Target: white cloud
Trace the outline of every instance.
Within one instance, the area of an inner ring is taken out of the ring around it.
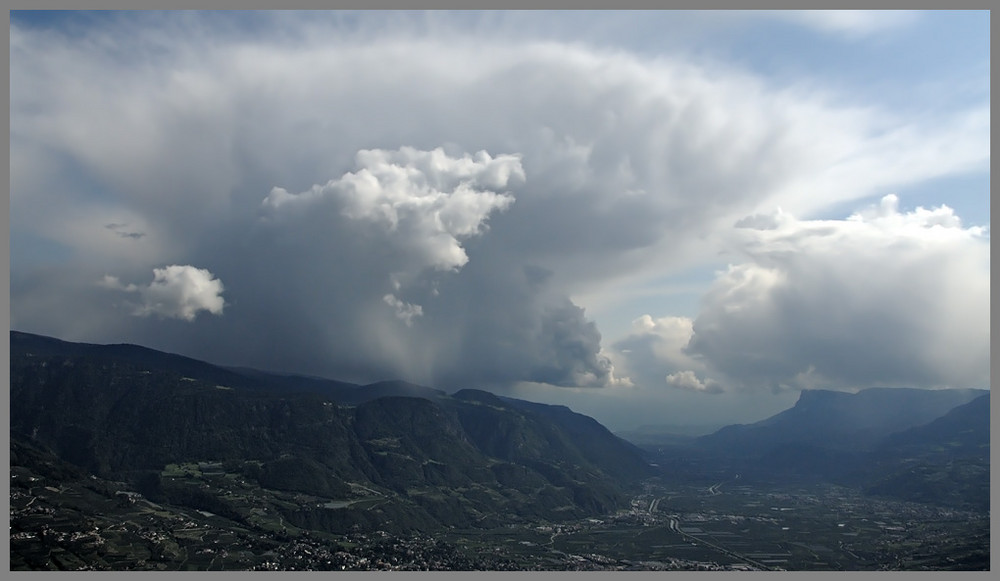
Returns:
[[[771,215],[754,215],[738,221],[730,235],[731,251],[743,258],[722,271],[702,298],[700,311],[695,318],[642,316],[634,321],[631,335],[615,343],[615,359],[622,371],[647,390],[661,386],[664,375],[668,386],[694,392],[864,388],[878,386],[934,387],[989,387],[989,230],[979,227],[966,227],[948,206],[900,211],[897,195],[887,195],[878,203],[841,220],[800,220],[780,210]]]
[[[138,287],[132,283],[125,285],[120,282],[119,278],[111,275],[105,275],[98,283],[101,287],[113,290],[119,290],[127,292],[134,292],[138,291]]]
[[[123,285],[115,276],[105,275],[100,284],[106,288],[138,293],[142,299],[142,303],[135,308],[132,315],[144,317],[154,314],[164,318],[177,318],[192,322],[199,311],[206,311],[215,315],[222,315],[225,303],[222,294],[224,288],[221,280],[217,279],[210,271],[187,265],[171,265],[164,268],[154,268],[154,280],[147,286],[138,286],[134,284]]]
[[[649,315],[645,314],[633,321],[633,337],[645,337],[651,342],[649,347],[658,360],[675,367],[689,367],[697,364],[683,353],[683,349],[688,343],[693,333],[693,320],[686,317],[665,317],[654,319]]]
[[[456,271],[467,263],[468,257],[461,244],[461,240],[481,234],[486,228],[486,220],[492,212],[505,210],[515,199],[503,190],[510,184],[524,182],[525,176],[518,155],[500,155],[495,158],[484,151],[452,158],[440,148],[425,152],[404,145],[397,151],[363,150],[356,154],[356,164],[359,169],[294,196],[281,187],[274,187],[263,202],[263,206],[273,211],[287,210],[290,206],[310,206],[326,200],[335,200],[342,216],[382,227],[394,241],[399,251],[408,255],[408,271],[391,273],[397,290],[403,279],[415,276],[425,267],[441,271]]]
[[[383,295],[383,302],[394,308],[396,316],[404,322],[408,327],[412,326],[413,318],[423,316],[423,311],[421,306],[408,303],[402,301],[392,294]]]
[[[430,151],[422,151],[404,145],[397,151],[378,150],[360,150],[355,157],[358,170],[298,195],[292,195],[282,188],[274,187],[262,204],[276,209],[287,203],[302,203],[329,196],[339,198],[346,203],[343,214],[353,219],[362,219],[383,225],[394,231],[402,221],[409,220],[425,223],[425,228],[458,237],[478,234],[487,215],[495,209],[502,209],[514,200],[508,195],[494,191],[506,188],[509,182],[524,181],[525,177],[518,155],[501,155],[495,158],[483,150],[472,156],[466,154],[459,158],[450,157],[440,147]]]
[[[646,313],[632,321],[632,331],[628,336],[616,342],[610,352],[619,367],[619,372],[639,388],[660,392],[664,386],[690,391],[710,393],[722,392],[721,385],[713,379],[699,380],[696,371],[705,372],[704,364],[686,354],[684,350],[693,335],[693,320],[686,317],[664,317],[655,319]]]
[[[723,393],[723,388],[719,383],[713,380],[701,381],[693,371],[687,370],[669,374],[665,377],[667,385],[679,389],[698,392],[713,393]]]
[[[736,230],[734,236],[748,260],[721,273],[703,300],[686,353],[701,360],[710,369],[725,373],[734,386],[750,388],[796,389],[807,387],[855,388],[881,385],[927,387],[984,387],[989,385],[989,239],[982,228],[966,228],[948,207],[899,212],[895,196],[885,196],[880,204],[843,220],[803,221],[786,218],[778,228]]]

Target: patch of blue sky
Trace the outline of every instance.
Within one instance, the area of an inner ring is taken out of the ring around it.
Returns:
[[[516,11],[487,12],[333,11],[324,12],[256,11],[127,12],[117,11],[12,11],[11,21],[20,25],[82,31],[101,24],[132,20],[143,24],[163,20],[198,22],[215,32],[280,37],[284,28],[302,24],[320,25],[347,33],[368,27],[383,32],[401,30],[432,35],[447,30],[482,32],[486,36],[572,41],[634,52],[651,58],[662,54],[699,55],[739,65],[780,82],[796,82],[811,76],[865,92],[865,98],[879,94],[904,106],[913,104],[913,84],[936,78],[951,89],[948,98],[979,98],[988,93],[989,67],[989,11],[924,11],[895,25],[854,35],[834,30],[822,31],[799,20],[759,12],[709,11]],[[976,78],[974,86],[959,92],[949,80]],[[911,84],[911,90],[899,91],[901,84]]]
[[[873,103],[909,111],[946,106],[958,107],[978,104],[989,97],[989,13],[985,11],[920,12],[914,19],[883,29],[857,35],[839,34],[835,32],[818,33],[816,29],[798,22],[779,18],[761,19],[752,25],[737,29],[729,40],[721,39],[714,51],[720,57],[781,84],[795,85],[807,81],[835,91],[859,103]]]
[[[970,105],[989,98],[989,11],[946,11],[918,12],[909,17],[887,18],[885,24],[868,27],[859,23],[853,33],[849,27],[827,30],[781,13],[720,11],[620,11],[602,12],[518,11],[495,13],[436,13],[431,16],[403,15],[398,18],[431,33],[437,28],[431,24],[481,30],[488,35],[581,42],[589,45],[632,52],[643,57],[671,56],[718,62],[742,68],[778,84],[798,85],[805,81],[837,92],[860,103],[874,102],[905,109]],[[365,15],[355,22],[377,18],[389,21],[389,17]]]
[[[706,288],[713,278],[689,283],[673,282],[654,288],[650,288],[644,293],[640,290],[629,293],[629,300],[594,308],[587,308],[587,316],[595,321],[606,346],[633,333],[632,322],[644,315],[649,315],[655,319],[666,317],[684,317],[692,319],[696,318],[699,312],[699,304]]]
[[[45,29],[71,37],[86,37],[98,29],[115,30],[144,28],[154,30],[180,29],[189,34],[199,30],[204,36],[217,40],[225,38],[240,38],[256,40],[287,37],[287,27],[283,24],[301,24],[300,19],[305,18],[293,12],[276,11],[202,10],[167,11],[147,10],[24,10],[10,12],[11,23],[27,29]],[[349,13],[329,12],[329,19],[341,22],[350,22],[354,19]]]
[[[35,28],[60,29],[66,31],[86,31],[91,27],[106,21],[115,16],[116,12],[95,10],[88,11],[82,10],[13,10],[10,14],[10,22],[22,27]]]
[[[654,277],[618,290],[614,293],[603,293],[593,297],[585,296],[573,297],[586,307],[588,317],[595,319],[607,345],[632,333],[632,321],[644,315],[649,315],[655,319],[665,317],[685,317],[693,319],[697,317],[705,291],[722,271],[731,263],[740,262],[739,257],[720,255],[717,260],[699,263],[694,266],[658,277]]]

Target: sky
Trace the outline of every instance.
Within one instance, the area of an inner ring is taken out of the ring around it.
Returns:
[[[706,426],[754,422],[792,406],[803,389],[859,390],[870,387],[989,388],[989,12],[531,12],[101,12],[12,13],[10,32],[10,150],[11,328],[76,341],[139,344],[216,363],[320,376],[361,383],[398,378],[451,391],[469,387],[572,408],[620,431],[645,425]]]

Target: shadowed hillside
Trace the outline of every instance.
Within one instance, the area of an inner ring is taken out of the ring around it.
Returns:
[[[103,346],[72,343],[11,331],[11,438],[52,450],[59,458],[101,477],[124,480],[162,499],[214,507],[216,512],[240,513],[236,507],[222,508],[226,501],[194,495],[165,475],[169,466],[196,463],[224,463],[227,471],[264,488],[351,500],[364,486],[392,500],[380,510],[393,515],[391,526],[469,525],[497,521],[500,514],[563,517],[600,514],[624,503],[623,487],[652,472],[637,449],[614,436],[593,420],[559,407],[496,398],[485,392],[463,391],[452,397],[441,391],[402,382],[386,382],[360,387],[312,378],[298,378],[244,370],[225,369],[191,359],[133,346]],[[372,516],[346,506],[319,516],[290,511],[286,516],[332,529],[371,523]]]

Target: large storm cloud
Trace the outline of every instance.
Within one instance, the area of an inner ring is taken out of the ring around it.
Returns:
[[[689,352],[710,360],[714,366],[745,383],[787,388],[896,386],[939,387],[983,387],[989,384],[989,321],[990,317],[989,238],[981,228],[966,228],[947,206],[900,213],[896,196],[889,195],[877,208],[850,216],[846,221],[799,221],[787,217],[770,229],[748,229],[743,244],[750,261],[730,268],[706,295],[704,309],[695,321]]]
[[[777,86],[731,68],[667,57],[649,58],[577,44],[478,38],[455,31],[439,41],[411,34],[361,35],[318,34],[264,36],[215,34],[196,24],[158,33],[138,22],[112,23],[87,35],[11,26],[11,97],[12,327],[76,340],[137,342],[214,361],[318,374],[359,381],[397,377],[449,387],[534,382],[565,386],[628,385],[597,325],[577,297],[650,276],[663,276],[697,256],[713,256],[726,243],[735,221],[780,205],[801,215],[874,194],[891,185],[982,165],[988,158],[988,109],[974,109],[949,122],[895,126],[877,112],[803,87]],[[790,383],[798,376],[859,383],[934,377],[934,384],[980,377],[978,310],[932,299],[977,305],[982,287],[982,252],[952,257],[966,243],[937,247],[921,237],[898,239],[866,232],[897,232],[861,219],[830,228],[741,229],[757,237],[741,247],[755,258],[724,274],[707,296],[684,353],[648,377],[699,393],[734,388],[733,379],[755,384]],[[99,280],[142,281],[162,265],[193,265],[225,283],[225,302],[146,308],[165,317],[136,317],[121,301],[175,288],[165,279],[139,295],[94,284]],[[844,329],[844,320],[877,313],[895,325]],[[953,338],[955,345],[915,345],[905,330]],[[866,272],[884,275],[870,293],[859,289]],[[801,356],[793,362],[766,356],[786,348]],[[904,280],[924,290],[900,300]],[[863,331],[868,337],[851,346],[845,339]],[[21,246],[39,255],[22,262]],[[903,356],[919,347],[920,363]],[[629,375],[645,375],[633,359]],[[803,243],[799,255],[781,249]],[[193,317],[201,308],[219,316]],[[821,316],[801,321],[811,308]],[[739,346],[752,339],[752,354]]]
[[[648,316],[638,320],[631,336],[615,345],[631,360],[630,371],[668,373],[665,387],[698,388],[698,372],[731,390],[856,389],[877,386],[984,388],[989,386],[990,253],[988,231],[978,227],[966,227],[948,206],[900,212],[897,197],[889,194],[879,204],[841,220],[799,220],[787,214],[755,215],[739,221],[732,239],[734,253],[741,258],[722,271],[704,296],[698,317],[654,320]]]

